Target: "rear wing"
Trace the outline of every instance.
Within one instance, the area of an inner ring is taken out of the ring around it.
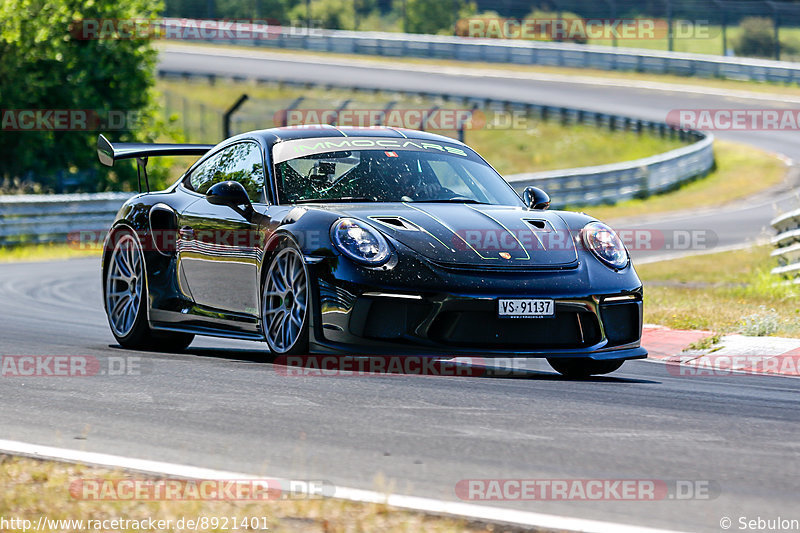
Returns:
[[[139,177],[139,189],[141,193],[141,173],[143,170],[148,193],[150,191],[146,168],[148,158],[154,156],[180,156],[203,155],[212,149],[215,145],[195,144],[174,144],[120,143],[113,144],[102,134],[98,137],[97,148],[98,158],[102,164],[110,167],[114,165],[115,161],[125,159],[137,159],[137,173]]]

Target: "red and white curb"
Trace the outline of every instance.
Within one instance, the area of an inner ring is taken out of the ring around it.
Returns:
[[[649,359],[672,365],[680,365],[687,369],[672,373],[679,375],[755,374],[800,377],[800,339],[775,337],[756,337],[740,335],[729,335],[721,337],[717,344],[701,350],[689,350],[690,345],[711,336],[713,332],[697,330],[677,330],[655,325],[645,325],[643,329],[642,344],[649,352]]]

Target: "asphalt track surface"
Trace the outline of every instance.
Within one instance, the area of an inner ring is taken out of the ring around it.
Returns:
[[[340,485],[456,501],[455,484],[464,479],[613,479],[683,480],[711,483],[713,498],[675,501],[491,501],[487,505],[636,525],[694,531],[719,531],[722,517],[738,518],[800,518],[796,505],[799,445],[798,379],[754,376],[678,377],[660,362],[630,361],[610,377],[577,382],[558,377],[542,360],[524,360],[523,369],[505,377],[423,377],[408,375],[346,377],[289,377],[282,366],[260,362],[264,347],[257,343],[199,339],[184,354],[140,353],[119,349],[110,333],[102,309],[98,260],[82,259],[56,262],[0,265],[0,353],[7,355],[89,355],[104,361],[111,357],[140,357],[141,372],[133,375],[62,378],[52,377],[0,377],[0,438],[276,477],[325,480]],[[507,92],[511,98],[553,103],[545,98],[579,101],[583,107],[614,105],[632,115],[652,116],[682,97],[617,89],[608,92],[532,83],[458,83],[453,77],[407,73],[393,80],[473,91]],[[322,67],[176,56],[166,53],[163,62],[179,62],[183,69],[251,70],[337,77],[391,84],[388,73],[324,71]],[[776,135],[782,152],[795,158],[800,152],[788,136]],[[771,216],[764,207],[751,215],[760,224]],[[749,142],[769,144],[769,135],[753,134]],[[742,211],[725,214],[733,223],[745,216]]]
[[[0,353],[23,355],[75,355],[142,358],[134,375],[78,377],[0,377],[0,435],[5,439],[274,477],[326,480],[338,485],[457,501],[456,484],[463,479],[635,479],[710,482],[714,499],[642,501],[482,502],[488,505],[636,525],[694,531],[717,531],[720,518],[796,516],[800,379],[752,376],[680,377],[658,362],[630,361],[610,377],[577,382],[558,377],[543,361],[525,360],[521,369],[506,377],[425,377],[410,375],[307,377],[287,376],[286,367],[259,362],[264,347],[257,343],[198,339],[185,354],[143,353],[119,349],[110,333],[103,313],[97,259],[81,259],[49,263],[7,264],[0,266]]]

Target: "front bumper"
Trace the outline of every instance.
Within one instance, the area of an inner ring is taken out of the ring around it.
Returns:
[[[375,355],[480,355],[486,357],[585,357],[598,360],[644,358],[648,353],[640,346],[642,326],[642,288],[634,272],[609,282],[596,283],[600,292],[586,291],[592,280],[591,265],[581,264],[576,268],[557,272],[494,273],[480,272],[453,274],[419,259],[407,260],[405,265],[393,265],[391,275],[384,271],[356,266],[341,260],[332,262],[325,260],[310,265],[314,300],[310,340],[314,350],[332,353]],[[554,298],[556,315],[552,318],[528,319],[502,319],[497,316],[497,298],[526,298]]]

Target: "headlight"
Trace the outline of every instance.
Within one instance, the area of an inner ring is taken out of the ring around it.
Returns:
[[[582,235],[585,246],[590,250],[603,262],[609,266],[616,269],[622,269],[627,265],[629,260],[627,251],[618,235],[608,226],[600,222],[592,222],[583,227]]]
[[[350,218],[343,218],[334,223],[331,232],[333,242],[342,253],[357,262],[375,265],[385,262],[389,257],[391,252],[387,241],[377,230],[366,224]]]

